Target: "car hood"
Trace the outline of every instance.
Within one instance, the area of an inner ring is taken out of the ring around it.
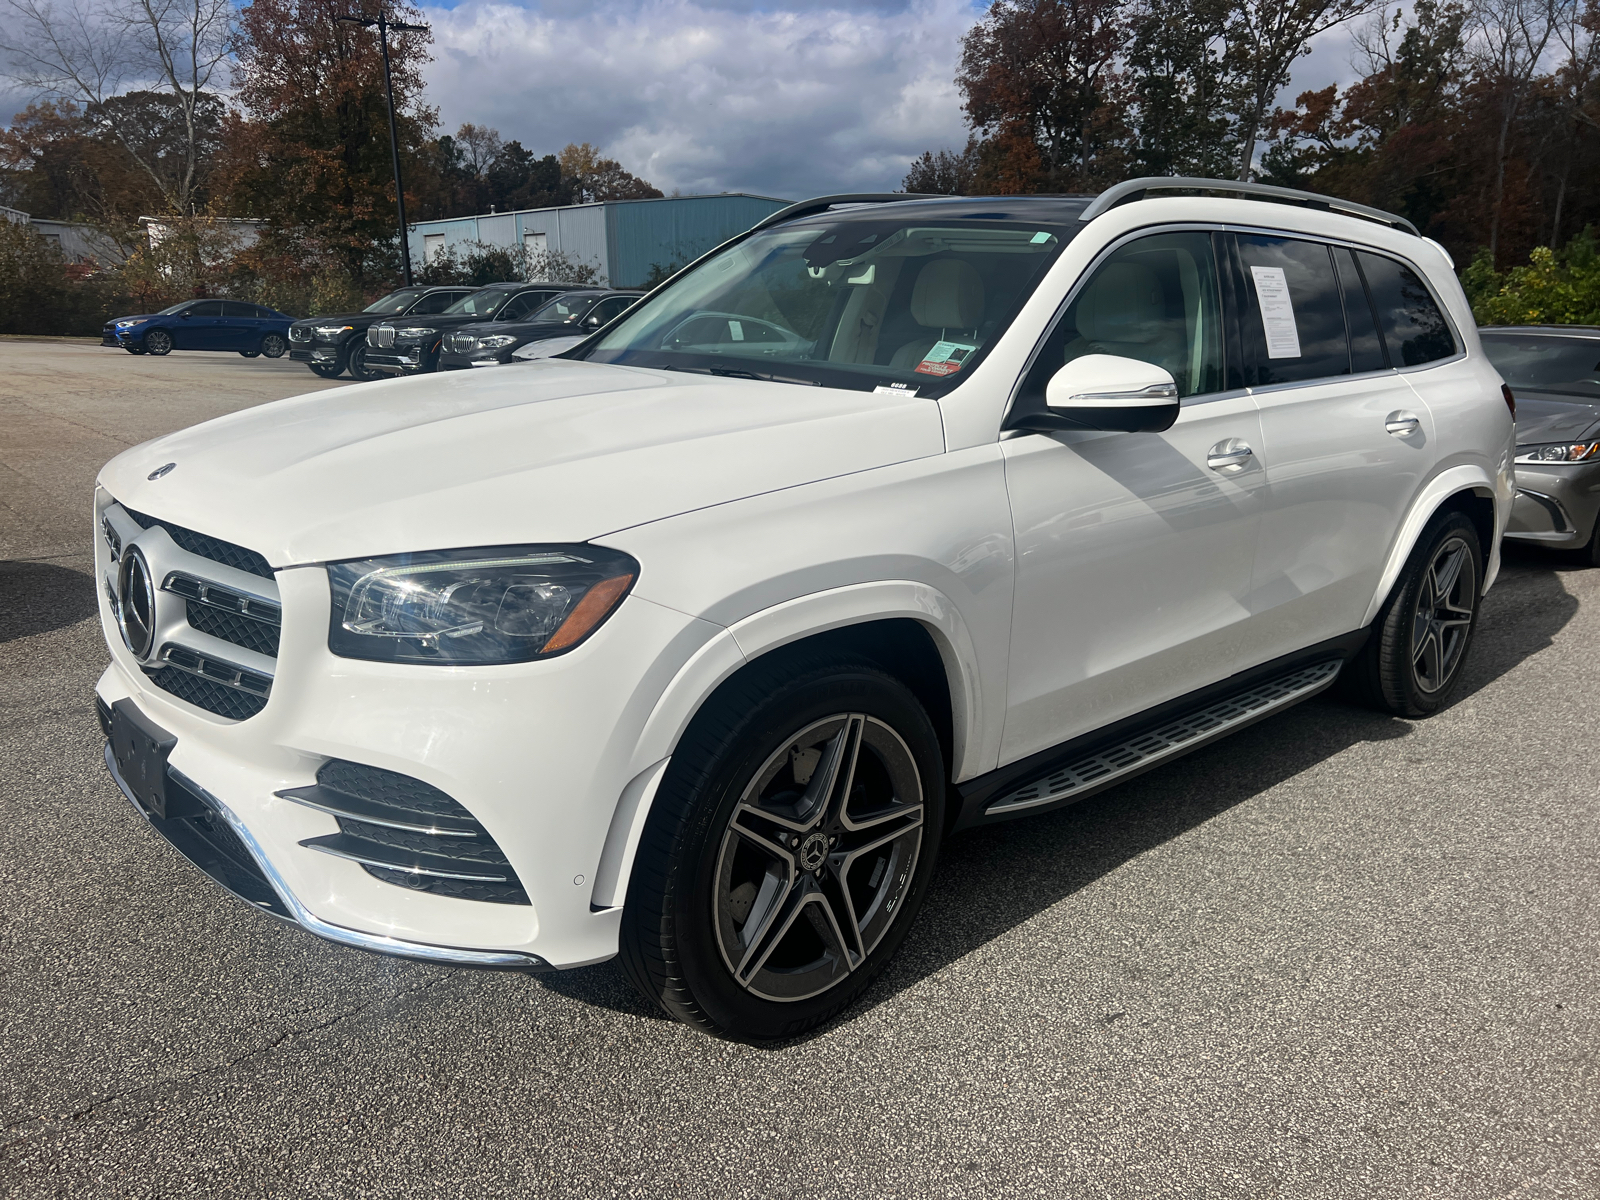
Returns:
[[[470,324],[478,324],[493,323],[477,315],[459,314],[453,315],[437,314],[385,317],[376,323],[393,325],[397,328],[414,325],[440,329],[458,329]]]
[[[1520,445],[1579,440],[1600,428],[1600,401],[1514,388],[1516,399],[1516,441]]]
[[[115,458],[101,472],[101,483],[112,496],[138,511],[255,549],[276,566],[412,551],[529,542],[578,542],[691,510],[943,452],[942,422],[936,403],[912,397],[703,376],[587,362],[548,360],[507,372],[432,375],[322,392],[251,408],[146,443]],[[169,462],[176,467],[153,482],[148,476]]]
[[[293,323],[309,325],[316,324],[344,323],[348,324],[360,320],[374,322],[393,319],[392,315],[365,313],[332,314],[302,318],[291,318]]]
[[[482,336],[494,334],[511,334],[519,337],[530,336],[554,336],[558,334],[576,332],[581,328],[577,323],[547,322],[503,322],[489,321],[463,326],[458,332],[471,333],[476,336]]]

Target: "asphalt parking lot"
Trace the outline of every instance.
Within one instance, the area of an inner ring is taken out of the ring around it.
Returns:
[[[330,385],[296,365],[214,353],[139,359],[93,345],[0,340],[0,1195],[15,1196],[558,1196],[1573,1197],[1600,1195],[1600,737],[1600,573],[1558,556],[1514,553],[1488,601],[1460,700],[1434,720],[1410,724],[1319,699],[1066,812],[971,833],[949,844],[927,908],[890,973],[847,1018],[813,1037],[775,1049],[726,1045],[656,1016],[611,965],[542,977],[430,967],[339,948],[245,908],[189,867],[137,817],[105,773],[90,691],[106,660],[94,614],[88,510],[95,470],[127,445],[237,408]]]

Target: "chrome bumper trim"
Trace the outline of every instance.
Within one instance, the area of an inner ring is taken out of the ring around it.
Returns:
[[[325,921],[309,911],[292,892],[249,830],[225,803],[173,766],[166,769],[181,785],[199,797],[227,822],[255,860],[258,866],[293,917],[294,922],[316,935],[330,941],[374,952],[444,964],[486,967],[518,967],[537,970],[550,970],[549,964],[536,956],[516,952],[475,950],[436,946],[353,930]],[[121,775],[108,740],[104,752],[107,769],[125,797],[147,821],[155,822],[137,799]]]

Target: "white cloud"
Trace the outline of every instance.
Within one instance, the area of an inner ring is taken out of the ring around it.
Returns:
[[[793,199],[835,191],[897,189],[912,158],[924,150],[960,146],[966,139],[954,79],[961,35],[977,15],[968,0],[916,0],[903,4],[850,4],[845,0],[808,8],[711,0],[598,0],[593,4],[547,3],[541,8],[468,0],[450,9],[428,8],[436,39],[435,60],[427,70],[429,94],[447,130],[466,120],[490,125],[541,154],[571,142],[591,141],[667,192],[747,191]]]

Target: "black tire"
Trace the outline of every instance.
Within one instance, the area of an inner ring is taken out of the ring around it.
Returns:
[[[1596,526],[1586,547],[1583,552],[1586,556],[1588,564],[1593,567],[1600,567],[1600,517],[1597,517]]]
[[[170,353],[174,347],[174,339],[168,331],[158,329],[147,332],[143,338],[143,346],[144,352],[154,356],[164,356]]]
[[[367,352],[367,348],[364,341],[352,347],[348,357],[348,364],[351,377],[360,382],[374,381],[385,377],[382,373],[368,370],[365,365]]]
[[[135,355],[144,355],[146,352],[143,347],[130,345],[124,347],[128,353]]]
[[[261,340],[259,352],[269,359],[277,359],[287,352],[288,344],[283,335],[275,333],[267,333]]]
[[[343,371],[343,364],[337,361],[333,363],[311,363],[307,364],[312,372],[321,378],[330,379],[337,378]]]
[[[260,350],[242,350],[238,353],[243,357],[250,359],[260,356]]]
[[[1484,562],[1478,531],[1470,520],[1456,511],[1437,514],[1424,531],[1373,626],[1368,642],[1347,668],[1354,696],[1376,709],[1407,718],[1427,717],[1445,706],[1460,683],[1480,608]]]
[[[657,793],[640,846],[622,915],[620,963],[641,993],[677,1019],[726,1038],[761,1041],[797,1036],[829,1020],[861,995],[898,949],[922,904],[944,829],[945,775],[940,743],[926,713],[905,685],[866,660],[802,652],[759,664],[716,694],[686,730]]]

